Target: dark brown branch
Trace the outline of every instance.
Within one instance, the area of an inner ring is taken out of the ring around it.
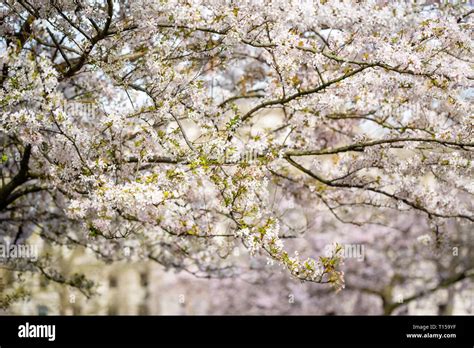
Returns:
[[[113,0],[107,0],[108,11],[108,16],[105,24],[103,29],[95,36],[90,39],[90,43],[85,51],[79,58],[76,64],[70,68],[67,72],[62,75],[66,78],[72,76],[76,73],[82,68],[94,47],[98,42],[108,36],[109,32],[108,31],[110,27],[112,21],[113,15]]]
[[[474,143],[463,143],[450,141],[446,141],[437,139],[429,138],[396,138],[392,139],[386,139],[376,140],[369,142],[365,143],[353,144],[337,148],[330,149],[314,150],[289,151],[285,154],[288,156],[300,156],[323,155],[334,154],[343,152],[354,151],[363,151],[364,148],[379,145],[402,142],[416,142],[437,143],[445,146],[449,145],[463,148],[468,147],[474,147]]]
[[[365,184],[337,183],[323,178],[310,170],[309,170],[293,160],[288,154],[283,157],[293,166],[309,176],[326,185],[331,187],[346,188],[354,188],[374,192],[404,203],[409,206],[425,213],[429,216],[434,216],[442,218],[463,218],[474,222],[474,217],[462,214],[452,215],[445,215],[435,212],[431,211],[417,203],[413,202],[406,198],[401,197],[394,194],[389,193],[380,189],[368,186]]]
[[[472,268],[456,274],[448,278],[443,280],[436,286],[430,289],[424,290],[417,293],[405,299],[401,302],[390,303],[388,306],[390,313],[397,308],[401,306],[406,305],[411,302],[418,299],[431,294],[441,289],[450,287],[452,285],[465,279],[474,277],[474,274]]]
[[[18,173],[14,176],[12,180],[5,185],[0,189],[0,211],[4,210],[8,206],[12,192],[18,187],[20,186],[28,180],[28,168],[31,152],[31,145],[28,144],[25,148],[20,164],[20,169]]]

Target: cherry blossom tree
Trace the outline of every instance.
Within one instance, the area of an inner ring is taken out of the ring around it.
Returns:
[[[394,215],[387,226],[366,225],[359,227],[341,223],[335,219],[319,219],[315,223],[322,232],[309,237],[306,243],[297,245],[299,250],[316,251],[323,253],[325,248],[336,240],[341,243],[345,250],[344,255],[345,289],[338,293],[317,285],[299,282],[286,276],[277,266],[270,267],[262,260],[251,266],[253,273],[247,272],[245,277],[225,280],[213,283],[210,292],[220,294],[211,298],[209,312],[215,314],[276,314],[329,315],[352,314],[364,315],[415,314],[440,314],[444,315],[473,313],[472,292],[474,288],[473,253],[474,239],[469,234],[467,226],[451,223],[444,227],[449,231],[449,236],[443,235],[436,237],[421,217],[411,212],[402,217]]]
[[[307,238],[322,232],[315,221],[334,218],[345,226],[387,226],[393,221],[414,213],[430,230],[432,241],[454,238],[448,226],[459,225],[465,234],[472,230],[472,150],[472,9],[462,4],[421,4],[408,2],[290,1],[119,0],[92,1],[5,0],[1,2],[1,101],[2,185],[0,191],[0,238],[11,243],[26,241],[33,234],[39,234],[46,243],[88,248],[107,261],[146,259],[202,277],[232,277],[240,275],[238,251],[244,248],[251,255],[261,255],[285,269],[291,278],[343,288],[342,251],[336,240],[330,252],[292,253],[285,242],[303,234]],[[12,263],[11,268],[34,271],[58,282],[79,287],[88,295],[92,286],[81,274],[67,279],[54,269],[50,256],[33,261]],[[300,225],[288,223],[286,215],[296,210]],[[383,266],[377,262],[369,266],[379,272]],[[404,235],[393,231],[393,237],[403,241]]]

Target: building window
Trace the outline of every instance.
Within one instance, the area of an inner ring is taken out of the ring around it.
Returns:
[[[109,305],[108,310],[108,315],[118,315],[118,311],[116,306],[114,305]]]
[[[118,284],[117,278],[114,276],[110,276],[109,279],[109,287],[112,288],[118,287],[117,286],[117,282]]]
[[[39,316],[44,316],[48,315],[48,307],[44,305],[38,305],[37,307],[37,311]]]
[[[148,307],[146,304],[140,304],[138,310],[138,314],[141,315],[147,315],[149,314]]]
[[[147,287],[148,285],[148,274],[145,272],[141,273],[140,274],[140,285],[143,287]]]
[[[44,290],[45,289],[46,289],[49,283],[49,280],[43,277],[41,277],[40,280],[40,289]]]

